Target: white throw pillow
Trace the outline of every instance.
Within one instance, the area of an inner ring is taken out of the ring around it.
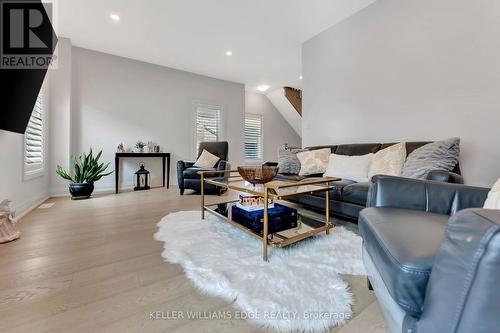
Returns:
[[[330,155],[328,164],[326,172],[324,173],[324,177],[337,177],[358,182],[368,182],[368,171],[374,155],[373,153],[360,156],[352,156],[332,154]]]
[[[374,154],[373,159],[368,172],[368,179],[371,179],[373,176],[378,174],[396,176],[400,176],[404,164],[406,159],[406,146],[404,142],[403,142],[393,145],[379,151]]]
[[[310,151],[306,151],[297,153],[296,155],[299,160],[301,164],[299,175],[303,176],[317,174],[323,174],[326,170],[328,162],[329,156],[331,152],[330,148],[319,149]]]
[[[488,194],[487,200],[485,202],[483,208],[490,209],[500,209],[500,178],[495,184]]]
[[[194,165],[194,167],[205,168],[213,168],[220,159],[219,157],[211,153],[204,149]]]

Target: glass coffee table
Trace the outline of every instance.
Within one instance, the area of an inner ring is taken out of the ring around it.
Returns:
[[[327,234],[333,226],[329,221],[330,200],[329,196],[329,192],[332,188],[329,183],[341,179],[336,177],[327,177],[297,182],[279,181],[272,181],[265,184],[253,185],[243,180],[236,170],[223,170],[217,171],[200,171],[201,180],[201,218],[204,219],[206,211],[220,218],[235,227],[260,240],[263,245],[263,252],[262,257],[265,262],[268,258],[268,245],[276,248],[284,247],[323,232]],[[295,228],[293,232],[284,231],[271,234],[268,233],[268,205],[269,199],[276,201],[302,195],[314,193],[315,192],[325,192],[325,221],[318,221],[315,226],[305,225],[299,222],[299,227]],[[232,190],[262,197],[264,202],[263,232],[262,235],[232,220],[230,214],[230,205],[234,205],[239,200],[235,200],[206,205],[205,200],[204,185],[205,183]],[[226,209],[224,213],[218,208],[225,205]]]

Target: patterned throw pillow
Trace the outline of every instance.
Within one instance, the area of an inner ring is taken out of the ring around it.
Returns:
[[[495,184],[488,194],[487,200],[485,202],[483,208],[490,209],[500,209],[500,178]]]
[[[203,168],[213,168],[217,163],[220,159],[219,157],[211,153],[204,149],[194,165],[194,167]]]
[[[460,138],[451,138],[446,140],[430,143],[416,149],[411,153],[408,156],[402,170],[402,176],[405,177],[419,179],[425,179],[430,171],[437,170],[451,171],[457,165],[460,151]]]
[[[278,152],[278,164],[279,172],[283,174],[292,174],[296,175],[300,173],[301,163],[297,157],[297,153],[305,151],[309,151],[307,149],[293,148],[280,148]]]
[[[403,142],[388,147],[377,152],[375,154],[372,160],[368,173],[368,179],[371,179],[375,175],[382,174],[380,175],[400,176],[406,159],[406,146],[404,142]]]
[[[299,159],[301,166],[300,170],[299,175],[304,176],[318,174],[323,174],[326,170],[331,152],[330,148],[325,148],[321,149],[297,153],[297,158]]]

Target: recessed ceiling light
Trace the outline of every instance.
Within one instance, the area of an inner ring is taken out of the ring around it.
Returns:
[[[302,80],[303,78],[302,74],[301,76],[300,74],[299,79]]]
[[[269,86],[267,85],[259,85],[257,88],[258,91],[263,92],[264,92],[269,89]]]
[[[228,56],[232,56],[233,55],[232,51],[228,50],[227,52],[226,50],[226,55]]]
[[[110,17],[113,21],[120,21],[120,16],[116,14],[111,14]]]

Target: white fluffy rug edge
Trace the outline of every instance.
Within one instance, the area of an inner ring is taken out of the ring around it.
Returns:
[[[263,262],[261,256],[262,246],[260,242],[213,216],[208,215],[206,220],[201,220],[199,211],[182,211],[167,215],[158,223],[159,231],[153,236],[156,240],[165,242],[162,257],[167,261],[182,265],[187,277],[194,283],[199,290],[209,295],[221,297],[231,302],[240,310],[246,313],[250,322],[284,332],[296,331],[311,332],[323,332],[334,326],[342,325],[352,314],[351,306],[353,301],[348,285],[338,274],[364,275],[365,271],[361,260],[361,237],[342,227],[336,227],[332,229],[329,236],[321,235],[282,249],[270,249],[269,262]]]

